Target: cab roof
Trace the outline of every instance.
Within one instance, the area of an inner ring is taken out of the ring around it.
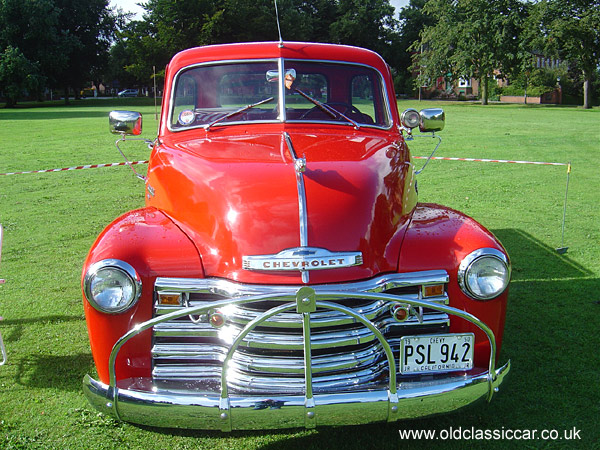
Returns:
[[[249,43],[237,43],[197,47],[185,50],[175,55],[169,65],[170,72],[175,73],[184,67],[195,64],[216,61],[264,59],[284,58],[291,59],[341,61],[368,65],[377,69],[384,75],[388,72],[387,65],[381,56],[374,52],[363,48],[343,45],[332,44],[297,42],[253,42]]]

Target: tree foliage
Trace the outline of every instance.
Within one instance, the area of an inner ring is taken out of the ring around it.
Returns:
[[[42,79],[40,75],[38,66],[27,59],[19,49],[9,46],[5,50],[0,56],[0,86],[4,86],[5,94],[8,107],[14,106],[25,90],[34,92],[39,90]]]
[[[425,6],[425,12],[433,17],[435,24],[424,28],[420,40],[412,48],[417,52],[414,59],[421,74],[421,83],[444,76],[454,81],[460,78],[475,78],[479,80],[482,93],[482,103],[487,104],[487,94],[488,80],[495,76],[503,77],[512,72],[518,67],[519,37],[522,26],[522,4],[517,0],[430,0]]]
[[[181,50],[196,46],[234,42],[263,41],[278,41],[278,31],[273,0],[191,0],[184,2],[173,0],[150,0],[144,5],[145,13],[142,21],[134,21],[120,34],[121,46],[117,51],[125,51],[131,58],[126,70],[141,82],[149,82],[153,66],[164,67],[172,55]],[[395,57],[392,44],[398,38],[393,8],[387,0],[278,0],[278,6],[282,37],[285,40],[341,43],[362,46],[379,52],[391,63]]]
[[[107,63],[109,47],[113,37],[117,19],[117,15],[108,8],[108,0],[0,0],[0,52],[4,52],[4,57],[16,62],[20,61],[18,67],[25,67],[25,60],[29,62],[30,73],[29,82],[17,84],[10,74],[0,74],[0,91],[8,97],[9,93],[19,92],[18,98],[13,97],[9,104],[13,104],[26,91],[30,94],[41,91],[44,87],[53,88],[61,87],[68,91],[69,87],[79,90],[88,81],[99,78]],[[5,69],[17,67],[13,64],[4,64]],[[34,77],[38,82],[32,84]],[[33,84],[37,86],[32,93]]]
[[[567,62],[572,67],[576,67],[580,73],[583,84],[583,108],[591,108],[591,86],[593,78],[600,64],[600,0],[544,0],[535,6],[540,24],[540,46],[548,55],[555,55]]]

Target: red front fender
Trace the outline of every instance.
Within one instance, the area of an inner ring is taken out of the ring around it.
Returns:
[[[482,248],[493,248],[507,254],[500,242],[484,227],[473,219],[455,210],[435,204],[418,204],[403,243],[399,261],[399,272],[408,272],[435,269],[445,269],[449,275],[448,294],[451,306],[471,313],[489,326],[496,337],[497,355],[499,354],[502,341],[508,292],[508,287],[500,296],[488,301],[476,300],[466,295],[460,288],[457,277],[458,268],[462,260],[473,251]],[[484,333],[473,325],[454,317],[451,321],[451,332],[474,332],[476,337],[475,365],[486,366],[489,355],[489,343]]]
[[[152,207],[129,212],[113,221],[100,235],[92,247],[83,268],[83,277],[91,264],[106,259],[117,259],[128,263],[136,270],[142,281],[142,294],[136,304],[128,310],[119,314],[105,314],[94,309],[84,296],[84,308],[92,352],[100,378],[104,383],[108,383],[108,360],[113,346],[118,339],[137,324],[149,320],[152,316],[153,295],[154,283],[157,276],[169,276],[203,278],[204,274],[201,260],[196,248],[184,233],[164,214]],[[127,356],[118,358],[116,364],[117,379],[150,376],[151,333],[146,332],[131,340],[121,354]]]

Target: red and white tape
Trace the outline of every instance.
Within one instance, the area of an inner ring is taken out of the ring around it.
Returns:
[[[28,171],[13,172],[5,173],[0,173],[0,176],[11,175],[29,174],[57,172],[96,168],[110,167],[130,165],[135,165],[146,164],[149,162],[147,161],[134,161],[129,163],[125,162],[102,164],[98,164],[77,166],[65,168],[49,169],[44,170]]]
[[[135,165],[148,164],[147,159],[142,161],[134,161],[129,163],[125,162],[102,164],[97,164],[77,166],[64,168],[51,169],[31,171],[22,171],[16,172],[0,173],[0,176],[47,173],[87,169],[110,167],[130,165]],[[549,162],[526,161],[510,160],[486,159],[465,158],[446,157],[431,157],[432,160],[458,161],[477,162],[507,163],[518,164],[548,165],[553,166],[571,166],[567,163]],[[428,159],[428,157],[420,156],[414,156],[413,159]]]
[[[461,158],[451,157],[432,157],[431,159],[435,160],[456,161],[481,162],[503,163],[522,164],[544,165],[559,166],[567,166],[567,163],[547,162],[527,161],[509,160],[487,159]],[[428,159],[428,157],[420,156],[414,156],[413,159]]]

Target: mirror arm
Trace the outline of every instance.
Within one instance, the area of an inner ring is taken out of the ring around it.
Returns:
[[[419,170],[415,171],[415,175],[419,175],[425,168],[434,155],[441,144],[442,140],[440,136],[436,135],[433,131],[430,136],[424,135],[412,135],[413,139],[415,137],[426,137],[437,138],[438,142],[433,151],[427,159],[424,165]]]
[[[153,143],[154,142],[147,139],[141,138],[130,138],[126,139],[125,133],[121,133],[121,138],[115,141],[115,145],[120,154],[124,158],[125,162],[130,168],[134,173],[136,177],[145,182],[147,181],[147,177],[140,174],[136,171],[132,164],[125,155],[123,151],[119,148],[119,143],[125,141],[144,141],[151,150]]]

